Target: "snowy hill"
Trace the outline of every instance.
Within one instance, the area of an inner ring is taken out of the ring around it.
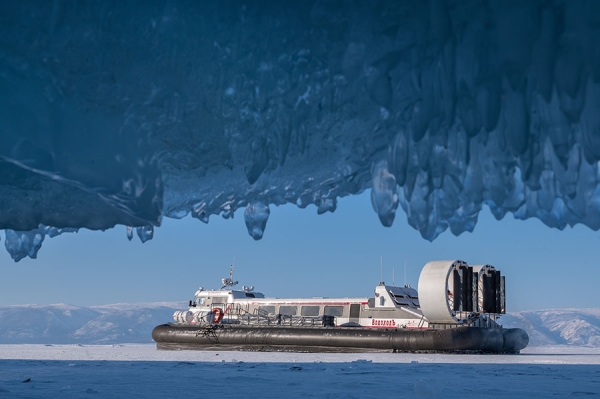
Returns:
[[[550,345],[561,344],[600,347],[600,309],[594,308],[588,309],[570,309],[527,311],[512,313],[504,316],[498,321],[505,327],[518,327],[526,330],[530,338],[530,345]]]
[[[74,343],[89,344],[134,343],[152,343],[151,332],[156,325],[165,323],[172,320],[172,315],[175,309],[181,309],[185,307],[185,303],[170,302],[168,303],[131,304],[118,304],[87,307],[78,307],[65,304],[4,306],[0,307],[0,344],[23,343],[56,344],[70,344]]]
[[[39,305],[0,306],[0,344],[36,343],[41,344],[74,344],[151,343],[151,331],[157,325],[171,321],[173,312],[179,309],[185,309],[187,304],[183,302],[166,302],[168,303],[118,304],[87,307],[79,307],[65,304]],[[519,327],[527,331],[530,337],[530,345],[552,345],[561,344],[600,347],[600,309],[561,309],[559,310],[524,311],[502,316],[499,321],[504,327]]]

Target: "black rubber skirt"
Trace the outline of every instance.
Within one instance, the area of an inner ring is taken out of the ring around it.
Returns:
[[[480,328],[474,327],[461,327],[438,330],[410,330],[406,329],[390,330],[358,328],[324,328],[256,327],[229,325],[217,325],[205,327],[165,324],[153,328],[152,337],[157,344],[158,349],[179,350],[184,349],[199,349],[278,351],[329,352],[375,351],[414,352],[430,351],[437,352],[517,353],[527,346],[529,339],[527,333],[521,329]]]

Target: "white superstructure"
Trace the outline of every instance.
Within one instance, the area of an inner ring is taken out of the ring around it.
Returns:
[[[375,288],[374,298],[360,297],[334,298],[266,298],[262,293],[247,289],[237,290],[231,289],[207,290],[200,288],[196,293],[187,311],[179,311],[174,314],[175,321],[179,323],[199,324],[216,322],[231,323],[242,323],[246,320],[255,320],[262,324],[271,322],[296,323],[320,323],[324,316],[331,316],[336,326],[349,325],[377,328],[426,328],[420,309],[416,290],[409,287],[388,286],[382,283]]]
[[[491,310],[493,320],[497,313],[504,313],[504,281],[491,265],[473,268],[462,261],[434,261],[425,265],[419,279],[420,300],[417,290],[407,285],[403,287],[386,285],[382,282],[374,288],[374,297],[320,298],[268,298],[251,287],[244,286],[241,290],[232,289],[238,283],[233,281],[231,270],[230,277],[222,280],[223,286],[219,289],[204,290],[201,286],[189,304],[188,310],[175,312],[174,319],[177,324],[228,324],[357,326],[369,328],[397,328],[428,329],[430,322],[439,325],[462,325],[471,323],[485,313],[480,307],[485,303]],[[492,287],[483,276],[476,277],[478,272],[497,277],[498,290],[491,292]],[[493,295],[494,307],[488,304]],[[491,319],[484,315],[485,320]]]

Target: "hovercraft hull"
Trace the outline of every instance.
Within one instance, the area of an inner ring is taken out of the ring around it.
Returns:
[[[310,328],[244,326],[234,325],[218,325],[203,327],[186,325],[164,324],[154,328],[152,335],[158,349],[178,350],[183,349],[200,349],[279,351],[332,352],[365,351],[420,352],[424,351],[443,352],[512,353],[517,353],[528,345],[528,337],[524,330],[518,329],[463,327],[436,330],[398,329],[393,330],[358,328],[328,328],[324,327]]]

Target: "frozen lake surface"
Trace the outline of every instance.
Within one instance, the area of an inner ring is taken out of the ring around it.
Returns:
[[[452,398],[477,397],[592,397],[600,394],[600,349],[568,346],[529,347],[519,355],[456,355],[434,354],[368,353],[327,354],[208,351],[158,351],[153,344],[125,344],[100,346],[56,345],[0,345],[0,398],[36,398],[125,397],[132,398],[201,396],[226,393],[247,398],[311,397],[320,398],[410,397],[421,396]]]

